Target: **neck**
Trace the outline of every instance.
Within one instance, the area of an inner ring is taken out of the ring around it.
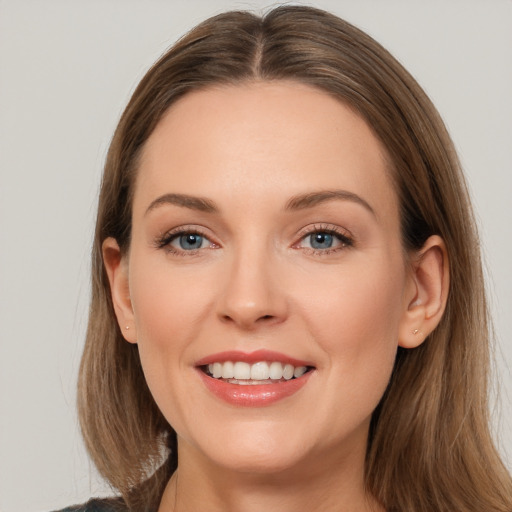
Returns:
[[[198,510],[207,510],[211,512],[261,512],[261,510],[278,510],[282,512],[295,512],[299,510],[315,510],[315,512],[384,512],[382,507],[364,490],[364,453],[352,453],[340,458],[339,454],[324,454],[321,458],[321,464],[303,460],[297,467],[277,471],[254,473],[242,472],[227,468],[218,467],[189,447],[179,450],[179,467],[167,485],[158,512],[194,512]]]

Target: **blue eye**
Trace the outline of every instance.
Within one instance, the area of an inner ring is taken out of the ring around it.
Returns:
[[[195,250],[202,248],[204,243],[206,239],[203,236],[196,233],[186,233],[181,235],[180,235],[175,238],[172,243],[178,242],[181,249],[186,251]]]
[[[338,230],[318,226],[315,230],[311,231],[303,236],[296,247],[305,249],[308,251],[313,251],[314,254],[329,254],[353,245],[352,239],[348,236],[337,231]]]
[[[167,253],[184,256],[195,256],[207,249],[215,249],[220,247],[205,235],[198,231],[193,227],[183,226],[177,228],[158,237],[155,241],[155,246],[159,249],[164,249]]]
[[[309,243],[312,249],[328,249],[332,247],[335,240],[334,236],[332,234],[325,232],[316,232],[309,235]]]

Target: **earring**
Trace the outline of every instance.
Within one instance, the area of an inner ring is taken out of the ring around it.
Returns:
[[[413,336],[414,335],[418,334],[419,330],[418,329],[414,329],[412,332]]]
[[[128,330],[131,328],[128,326],[126,326],[125,329]]]

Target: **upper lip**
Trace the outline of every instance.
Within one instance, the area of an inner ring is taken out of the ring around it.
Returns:
[[[310,362],[294,358],[282,353],[261,349],[250,353],[234,350],[221,352],[209,355],[201,359],[194,364],[197,366],[202,366],[215,363],[215,362],[238,361],[245,362],[251,364],[263,361],[268,362],[272,362],[276,361],[287,364],[291,364],[295,367],[306,366],[314,366]]]

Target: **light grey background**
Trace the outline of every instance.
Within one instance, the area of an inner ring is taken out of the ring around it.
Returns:
[[[86,500],[89,496],[108,493],[108,489],[94,474],[81,443],[75,412],[75,382],[87,319],[89,251],[98,186],[106,149],[119,116],[134,87],[151,63],[180,35],[207,16],[228,9],[264,8],[269,2],[129,0],[0,0],[0,511],[7,512],[50,510]],[[332,11],[369,32],[406,65],[434,100],[450,129],[466,170],[479,218],[498,342],[496,381],[501,382],[502,415],[493,416],[508,466],[512,467],[511,371],[512,363],[512,277],[509,259],[512,253],[511,205],[512,179],[512,2],[508,0],[385,0],[318,0],[315,5]]]

